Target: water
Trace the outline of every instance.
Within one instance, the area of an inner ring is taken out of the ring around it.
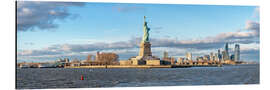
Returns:
[[[240,65],[234,66],[212,67],[203,67],[181,68],[164,68],[142,69],[82,69],[76,68],[78,69],[56,68],[35,68],[21,69],[17,69],[17,76],[16,89],[29,89],[52,88],[80,88],[103,87],[130,87],[153,86],[170,86],[193,85],[217,85],[240,84],[259,84],[259,65],[257,64],[255,65]],[[80,80],[82,75],[84,76],[84,80]]]

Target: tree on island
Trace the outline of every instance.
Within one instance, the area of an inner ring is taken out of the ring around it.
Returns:
[[[113,53],[102,53],[98,54],[98,55],[96,59],[96,61],[101,62],[107,64],[112,64],[118,62],[118,60],[119,56],[117,54]]]

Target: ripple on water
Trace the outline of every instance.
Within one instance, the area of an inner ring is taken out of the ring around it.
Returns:
[[[103,87],[130,87],[153,86],[169,86],[192,85],[208,85],[241,84],[259,84],[259,65],[240,65],[238,66],[211,67],[205,67],[183,68],[164,68],[142,69],[80,69],[76,68],[72,69],[60,68],[35,68],[21,69],[17,69],[17,78],[16,87],[19,89],[30,88],[28,89],[51,88],[80,88]],[[82,75],[84,76],[84,80],[80,80]]]

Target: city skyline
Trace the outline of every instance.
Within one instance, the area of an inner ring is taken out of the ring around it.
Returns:
[[[196,56],[208,54],[211,52],[217,52],[217,49],[223,48],[226,42],[232,43],[237,43],[241,46],[240,51],[241,55],[240,59],[251,60],[259,62],[259,8],[254,6],[227,6],[205,5],[185,5],[149,4],[128,4],[106,3],[75,3],[43,2],[39,3],[35,2],[29,2],[19,1],[17,4],[17,38],[18,62],[25,61],[34,61],[53,60],[64,57],[73,57],[85,59],[88,54],[93,54],[98,51],[105,52],[114,52],[120,55],[120,59],[125,59],[131,56],[137,56],[139,43],[142,35],[143,16],[147,16],[151,33],[150,40],[152,44],[152,49],[153,55],[161,57],[164,51],[168,51],[170,56],[185,56],[186,52],[191,52],[192,56]],[[229,53],[233,53],[234,44],[229,45],[230,49]],[[40,8],[35,8],[38,4]],[[38,10],[43,10],[42,13]]]

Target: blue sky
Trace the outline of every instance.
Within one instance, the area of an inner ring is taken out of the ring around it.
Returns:
[[[183,56],[187,51],[200,52],[205,52],[203,53],[198,53],[198,55],[206,54],[210,52],[214,52],[219,48],[223,48],[223,43],[228,40],[232,43],[239,43],[247,53],[243,53],[243,58],[258,61],[259,59],[259,29],[253,27],[259,26],[258,7],[254,6],[238,6],[204,5],[192,5],[170,4],[142,4],[96,3],[73,3],[51,2],[43,2],[39,3],[35,2],[18,2],[18,31],[17,35],[18,47],[18,60],[25,61],[38,61],[53,59],[69,55],[68,57],[74,57],[76,56],[83,59],[87,53],[92,54],[98,50],[106,52],[119,52],[120,57],[127,57],[136,55],[138,51],[138,46],[132,44],[132,40],[136,40],[143,35],[142,26],[143,28],[143,16],[146,16],[150,29],[150,40],[157,51],[153,51],[158,57],[163,50],[171,50],[167,48],[176,48],[169,52],[175,53],[171,56]],[[96,46],[102,46],[103,45],[107,48],[92,49]],[[252,53],[253,57],[248,57],[248,54]],[[188,46],[195,46],[193,47],[186,47]],[[212,45],[214,47],[208,47]],[[62,54],[59,56],[56,54]],[[206,46],[201,45],[206,44]]]

